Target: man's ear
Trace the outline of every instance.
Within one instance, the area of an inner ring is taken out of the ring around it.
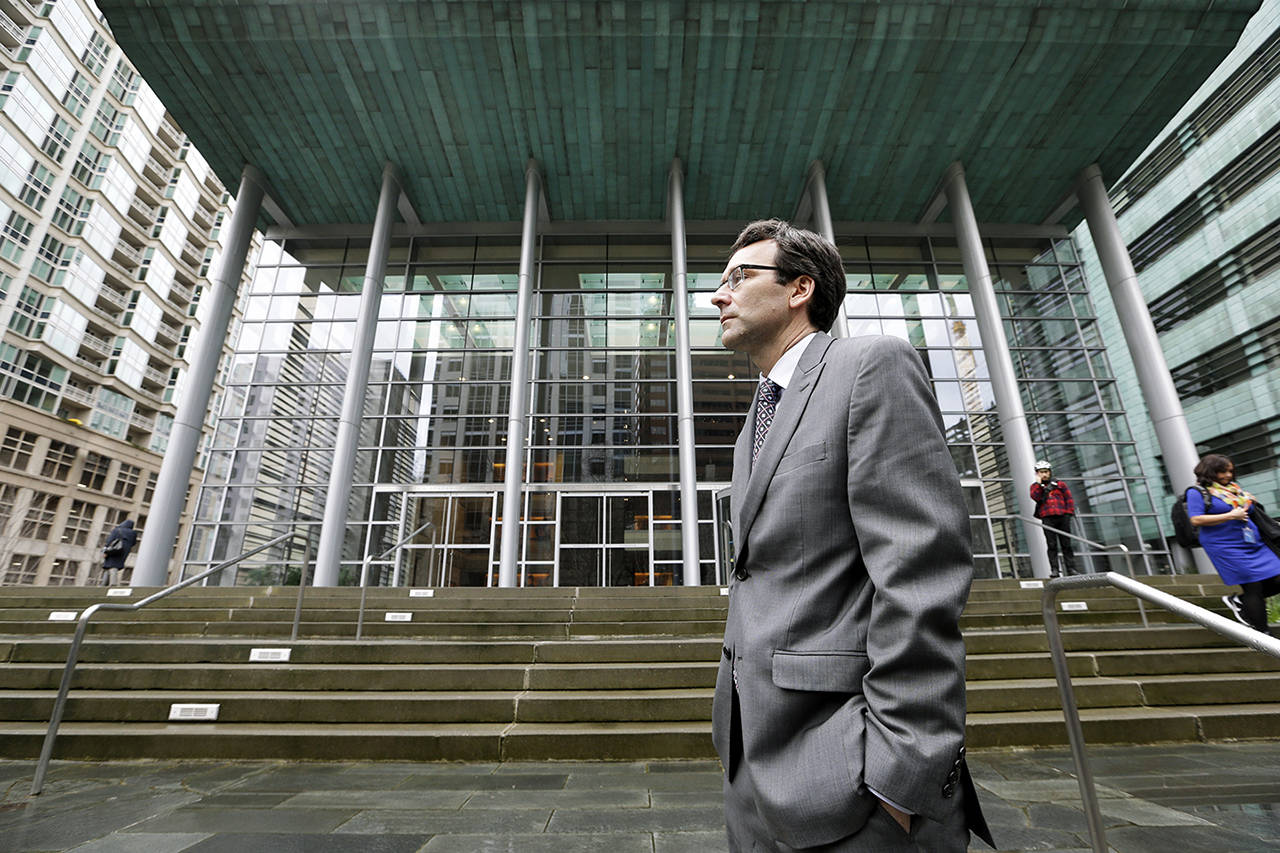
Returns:
[[[793,309],[803,307],[814,297],[816,290],[816,282],[809,275],[801,275],[790,283],[796,287],[789,298],[789,307]]]

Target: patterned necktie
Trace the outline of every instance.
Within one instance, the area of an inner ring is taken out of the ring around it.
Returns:
[[[775,415],[776,407],[781,395],[782,387],[766,377],[762,377],[759,385],[754,428],[752,460],[753,466],[765,441]]]

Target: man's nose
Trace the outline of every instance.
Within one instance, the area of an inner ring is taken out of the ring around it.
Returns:
[[[711,303],[715,306],[720,307],[729,304],[731,300],[728,287],[722,283],[720,287],[714,292],[711,298]]]

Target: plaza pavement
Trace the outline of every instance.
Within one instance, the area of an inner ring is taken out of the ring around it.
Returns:
[[[222,761],[54,762],[41,797],[28,798],[33,762],[0,761],[0,852],[75,850],[79,853],[337,853],[342,850],[363,853],[596,853],[716,853],[727,849],[723,833],[719,764],[714,762],[368,763],[309,763]],[[1110,846],[1118,853],[1245,853],[1280,850],[1280,742],[1090,748]],[[1086,827],[1068,751],[1058,750],[972,750],[971,767],[1000,851],[1088,851]]]

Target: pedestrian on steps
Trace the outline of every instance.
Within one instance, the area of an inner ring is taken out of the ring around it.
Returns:
[[[1228,457],[1218,454],[1209,454],[1202,458],[1194,469],[1197,485],[1186,490],[1187,510],[1191,524],[1198,529],[1200,543],[1225,584],[1241,586],[1241,593],[1224,595],[1223,600],[1237,621],[1269,634],[1266,606],[1266,598],[1280,593],[1280,557],[1264,544],[1257,526],[1248,514],[1256,499],[1236,483],[1234,465]],[[1208,491],[1209,503],[1207,507],[1201,489]]]

